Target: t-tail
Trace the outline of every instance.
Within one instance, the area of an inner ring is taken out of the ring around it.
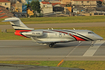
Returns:
[[[11,18],[7,18],[2,22],[10,22],[13,27],[15,30],[15,35],[17,35],[25,37],[26,36],[22,35],[22,32],[28,32],[34,30],[33,28],[28,28],[19,18],[13,17]]]

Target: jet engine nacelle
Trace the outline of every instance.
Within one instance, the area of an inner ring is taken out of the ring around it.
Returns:
[[[43,36],[43,31],[32,31],[28,32],[23,32],[22,34],[26,36]]]

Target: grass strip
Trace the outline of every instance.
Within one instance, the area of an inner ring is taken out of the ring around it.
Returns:
[[[105,61],[64,61],[62,65],[59,67],[64,67],[75,68],[79,68],[87,70],[105,70]],[[57,67],[57,63],[58,65],[59,61],[0,61],[0,63],[13,64],[17,64],[30,65],[44,66],[52,66]]]
[[[74,17],[40,17],[26,18],[19,18],[21,19],[23,23],[28,24],[46,24],[47,23],[48,24],[57,23],[61,24],[59,23],[83,23],[87,22],[85,23],[90,22],[105,22],[105,16],[76,16]],[[1,22],[2,21],[5,19],[0,19],[0,21],[0,25],[11,24],[8,22]]]
[[[61,66],[61,67],[65,67],[76,68],[81,68],[87,70],[105,70],[105,61],[65,61]]]

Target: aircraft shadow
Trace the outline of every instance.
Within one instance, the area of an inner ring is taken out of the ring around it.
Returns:
[[[59,48],[70,47],[75,47],[77,45],[65,44],[56,44],[56,46],[55,44],[53,48]]]

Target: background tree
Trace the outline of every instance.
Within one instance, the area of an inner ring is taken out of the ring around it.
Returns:
[[[97,1],[97,6],[100,7],[102,6],[102,2],[101,1]]]
[[[40,9],[40,5],[39,1],[32,1],[30,4],[31,8],[35,11],[33,12],[37,11],[39,14],[41,10]]]

